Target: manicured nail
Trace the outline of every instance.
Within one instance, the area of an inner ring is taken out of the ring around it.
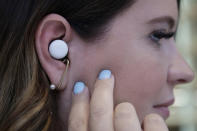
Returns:
[[[75,95],[78,94],[82,93],[85,87],[85,84],[82,82],[76,82],[74,86],[74,90],[73,91]]]
[[[109,70],[105,70],[101,71],[101,73],[99,75],[99,80],[103,80],[108,79],[111,77],[111,71]]]

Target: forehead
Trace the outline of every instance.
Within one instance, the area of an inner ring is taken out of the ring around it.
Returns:
[[[172,17],[177,23],[178,15],[178,11],[177,0],[136,0],[135,4],[125,12],[127,16],[128,20],[129,18],[132,19],[139,20],[139,22],[142,21],[146,20],[150,20],[157,17],[162,17],[162,16],[166,17],[167,16]]]

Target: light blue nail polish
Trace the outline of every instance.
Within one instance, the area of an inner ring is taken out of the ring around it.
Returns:
[[[103,80],[108,79],[111,77],[111,71],[109,70],[105,70],[101,71],[101,73],[99,75],[99,80]]]
[[[82,82],[76,82],[74,86],[74,91],[73,89],[74,94],[78,94],[82,93],[85,87],[85,84]]]

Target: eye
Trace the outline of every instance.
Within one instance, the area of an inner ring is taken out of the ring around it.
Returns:
[[[169,32],[163,31],[159,30],[161,31],[155,31],[150,34],[150,38],[153,42],[158,43],[160,43],[158,42],[162,39],[169,39],[173,37],[174,37],[175,32]]]

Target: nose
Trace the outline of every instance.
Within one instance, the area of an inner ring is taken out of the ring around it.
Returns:
[[[179,54],[177,54],[173,60],[172,64],[169,66],[168,73],[168,83],[169,83],[175,86],[175,85],[179,84],[183,84],[191,82],[194,78],[194,73],[189,66],[185,61],[181,55]]]

